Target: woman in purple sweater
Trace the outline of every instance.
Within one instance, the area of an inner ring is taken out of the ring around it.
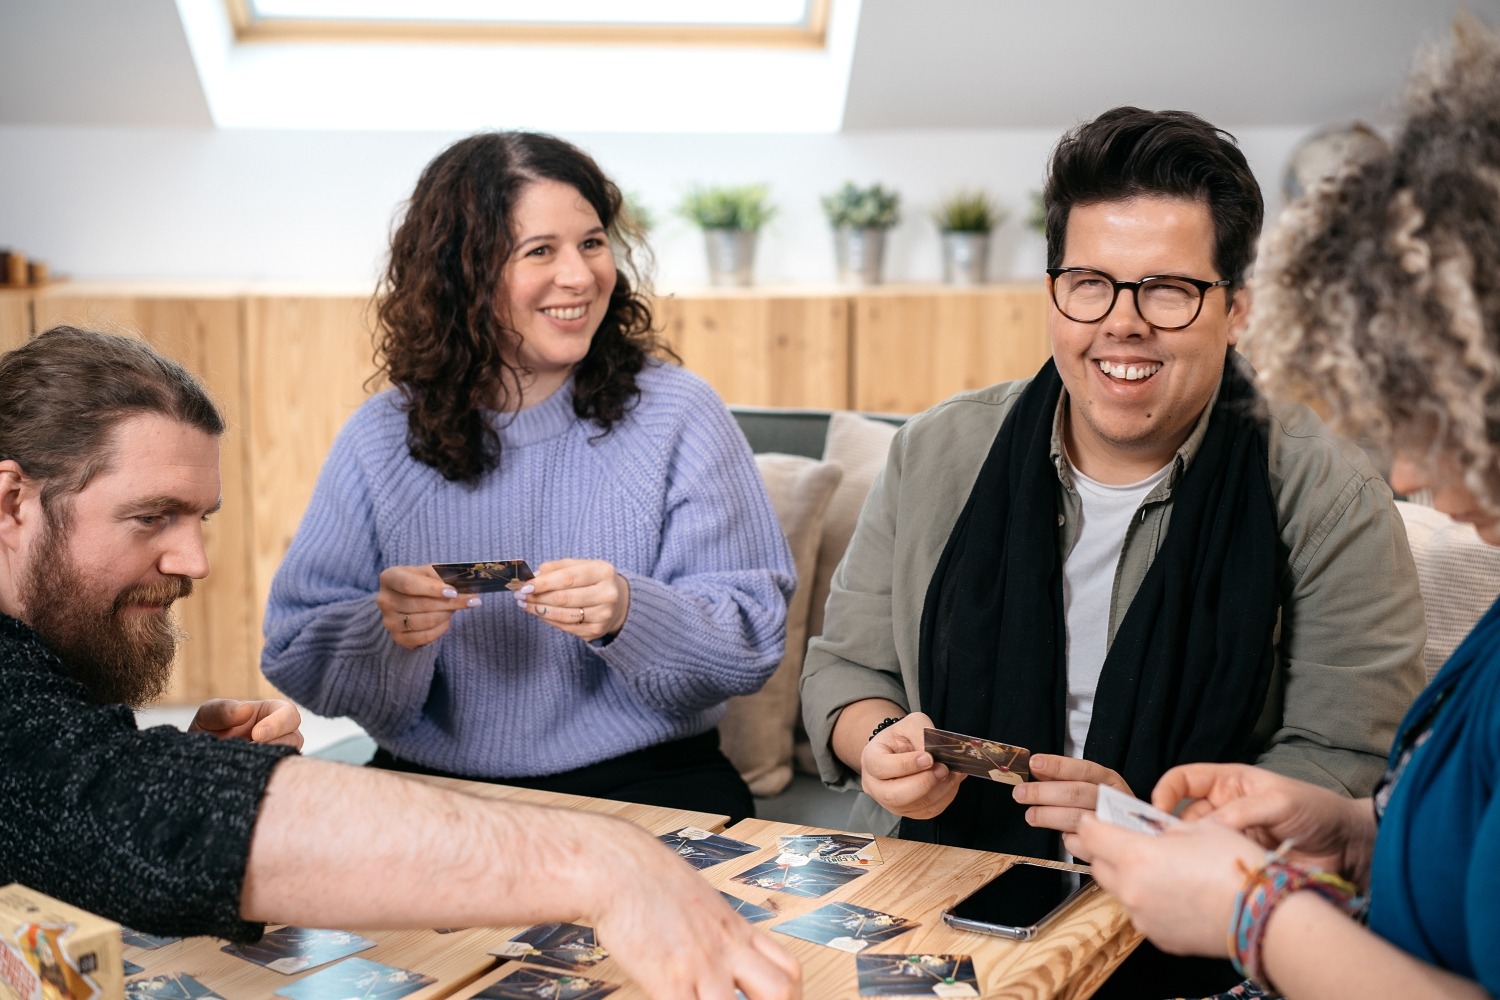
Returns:
[[[375,765],[743,816],[753,809],[749,791],[718,748],[716,726],[727,698],[759,689],[783,655],[787,599],[795,584],[793,562],[744,438],[719,398],[701,379],[668,362],[628,259],[617,262],[611,246],[629,246],[618,190],[583,151],[548,135],[514,132],[473,135],[442,152],[424,171],[393,240],[379,306],[378,360],[394,388],[369,399],[340,431],[295,538],[273,582],[265,624],[264,674],[278,687],[316,712],[357,719],[379,744]],[[456,593],[431,565],[524,558],[536,576],[515,592]]]

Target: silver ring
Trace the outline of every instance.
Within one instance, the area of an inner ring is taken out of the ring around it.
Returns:
[[[547,616],[548,612],[548,606],[544,605],[540,605],[538,608],[537,614],[543,617]]]
[[[584,609],[579,609],[579,618],[576,624],[583,624],[585,620],[586,615]]]
[[[403,614],[403,631],[409,632],[413,631],[410,625],[410,614]]]

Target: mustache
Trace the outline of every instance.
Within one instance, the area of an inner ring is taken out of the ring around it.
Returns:
[[[134,586],[120,593],[113,602],[112,611],[117,613],[124,607],[135,605],[142,606],[159,606],[168,607],[177,600],[189,596],[193,589],[193,580],[185,576],[170,576],[159,582]]]

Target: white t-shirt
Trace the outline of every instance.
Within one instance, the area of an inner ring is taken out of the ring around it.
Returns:
[[[1148,494],[1169,474],[1171,463],[1139,482],[1127,485],[1105,485],[1084,475],[1070,464],[1074,483],[1081,500],[1082,512],[1076,542],[1063,567],[1063,593],[1066,633],[1067,688],[1065,753],[1081,758],[1087,737],[1097,685],[1108,648],[1111,601],[1114,581],[1129,523]]]

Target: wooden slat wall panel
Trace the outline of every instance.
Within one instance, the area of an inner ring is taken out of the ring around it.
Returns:
[[[264,692],[272,690],[258,672],[261,622],[273,575],[288,548],[307,505],[320,470],[337,433],[369,394],[365,382],[374,371],[367,297],[347,296],[251,296],[246,302],[246,370],[250,406],[249,465],[252,488],[249,498],[252,532],[249,550],[256,635],[256,679]]]
[[[178,665],[166,701],[191,704],[215,696],[245,697],[260,687],[255,660],[258,649],[259,619],[251,603],[247,492],[242,300],[234,295],[190,297],[97,293],[79,289],[39,293],[35,300],[35,319],[39,331],[59,323],[140,336],[202,378],[221,409],[228,426],[221,443],[220,465],[224,506],[205,527],[205,542],[212,575],[195,585],[194,595],[179,604],[179,617],[190,638],[180,649]]]
[[[1046,295],[1040,284],[986,286],[974,289],[874,289],[855,295],[852,344],[852,407],[857,410],[896,413],[916,413],[954,394],[1035,373],[1051,352],[1046,327]]]
[[[657,318],[686,368],[706,378],[728,404],[806,408],[846,408],[849,404],[849,300],[843,295],[812,296],[728,294],[676,295],[656,301]]]
[[[31,309],[32,293],[27,290],[0,290],[0,354],[23,344],[32,333],[31,322],[32,313]]]

